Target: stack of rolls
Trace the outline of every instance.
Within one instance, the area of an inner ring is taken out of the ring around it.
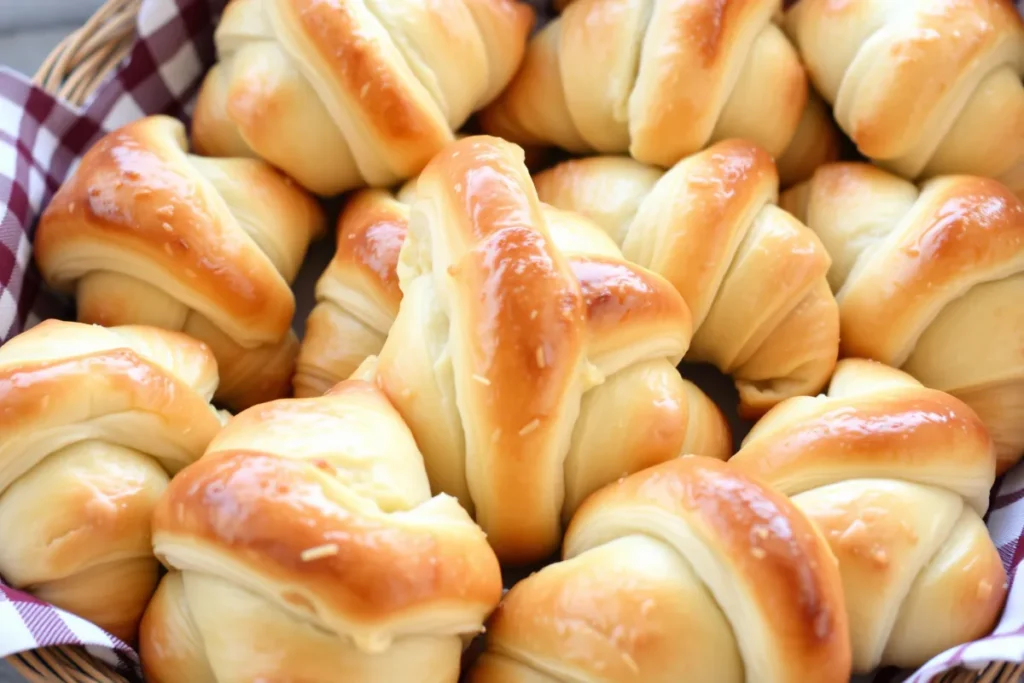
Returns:
[[[34,259],[47,286],[74,299],[77,322],[43,321],[0,347],[0,574],[6,582],[91,621],[139,649],[146,680],[156,683],[355,682],[464,683],[841,683],[884,666],[911,668],[993,631],[1007,600],[1009,573],[984,523],[991,489],[1024,453],[1024,23],[1005,0],[562,0],[545,24],[520,0],[232,0],[215,30],[216,60],[199,85],[192,121],[150,115],[100,137],[45,207],[34,236]],[[697,383],[683,377],[700,362],[724,377]]]

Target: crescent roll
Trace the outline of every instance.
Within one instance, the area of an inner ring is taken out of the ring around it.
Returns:
[[[354,380],[340,384],[323,396],[309,399],[283,399],[251,408],[234,417],[197,462],[178,474],[158,503],[153,522],[154,551],[169,569],[145,615],[141,630],[141,654],[146,680],[155,683],[223,683],[247,681],[313,681],[457,683],[464,638],[477,633],[502,594],[499,565],[482,532],[452,496],[431,496],[422,458],[412,435],[383,394],[371,384]]]
[[[755,426],[728,465],[767,482],[792,499],[826,537],[838,561],[849,619],[855,672],[867,673],[879,666],[918,667],[943,650],[988,635],[998,619],[1006,593],[1006,574],[983,520],[995,474],[995,453],[992,440],[980,419],[966,404],[943,392],[926,388],[907,374],[872,361],[851,359],[840,361],[826,396],[794,398],[776,407]]]
[[[764,150],[748,142],[728,139],[687,158],[666,172],[623,157],[596,157],[567,161],[534,177],[540,199],[562,209],[579,212],[599,224],[620,247],[626,258],[665,277],[683,297],[693,315],[694,336],[686,359],[711,363],[735,379],[743,415],[755,417],[789,396],[815,393],[826,384],[836,361],[839,343],[839,314],[826,278],[831,258],[817,236],[792,215],[776,206],[778,177],[775,164]]]
[[[531,39],[520,69],[508,87],[480,116],[485,132],[527,145],[554,145],[575,153],[627,154],[641,162],[666,168],[712,143],[735,137],[751,140],[781,162],[787,184],[807,177],[817,165],[837,157],[839,140],[825,105],[809,91],[807,77],[796,51],[776,22],[782,18],[782,0],[576,0]]]
[[[966,402],[983,419],[996,442],[1000,473],[1019,460],[1024,449],[1024,319],[1024,203],[1002,184],[983,177],[943,176],[918,186],[872,166],[856,163],[823,165],[808,182],[784,193],[781,204],[807,223],[817,233],[833,258],[828,277],[839,305],[843,355],[871,359],[905,370],[927,386],[948,392]]]
[[[624,260],[612,241],[590,222],[574,214],[541,207],[518,147],[497,138],[478,136],[458,141],[432,160],[418,181],[397,269],[403,299],[382,351],[357,371],[357,376],[376,379],[404,418],[422,449],[433,489],[453,494],[476,518],[503,562],[526,563],[548,557],[560,543],[563,523],[587,495],[609,481],[691,450],[724,459],[732,448],[723,415],[701,391],[681,378],[675,367],[689,345],[690,317],[685,302],[664,278]]]
[[[60,188],[41,217],[34,243],[36,261],[48,285],[76,296],[79,321],[107,325],[142,324],[184,332],[208,344],[218,360],[221,380],[215,399],[233,410],[286,395],[299,344],[290,327],[295,305],[290,287],[312,239],[322,231],[323,215],[315,201],[286,178],[260,161],[245,159],[210,159],[188,154],[184,125],[168,116],[152,116],[133,122],[103,137],[86,153],[74,174]]]
[[[1024,23],[1013,3],[1005,0],[904,0],[885,2],[877,0],[800,0],[788,11],[785,23],[816,87],[833,106],[835,118],[863,154],[898,175],[911,179],[950,174],[970,174],[999,178],[1024,198]]]
[[[470,115],[496,97],[519,67],[534,19],[531,7],[513,0],[233,0],[226,8],[215,34],[218,58],[199,91],[192,131],[194,144],[201,153],[216,156],[249,156],[263,158],[315,193],[328,196],[361,186],[388,186],[418,173],[432,156],[447,144]]]
[[[575,515],[566,535],[562,559],[519,582],[509,591],[488,623],[486,651],[470,670],[466,683],[679,683],[848,683],[850,672],[850,644],[839,573],[828,545],[796,507],[781,494],[719,461],[700,457],[685,457],[654,466],[603,488],[588,499]]]
[[[151,515],[171,476],[198,458],[222,425],[210,402],[218,381],[216,362],[207,346],[179,333],[140,326],[106,328],[50,319],[9,340],[0,349],[0,559],[0,574],[9,584],[90,621],[128,643],[135,643],[139,621],[158,581],[158,564],[151,547]]]

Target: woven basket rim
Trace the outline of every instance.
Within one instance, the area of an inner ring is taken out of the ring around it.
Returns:
[[[129,53],[134,39],[136,20],[143,0],[107,0],[84,24],[61,41],[45,60],[33,77],[33,81],[45,90],[76,106],[82,106]]]

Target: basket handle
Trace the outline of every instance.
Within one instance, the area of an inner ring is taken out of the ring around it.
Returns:
[[[131,48],[137,16],[143,0],[107,0],[85,24],[65,38],[45,60],[33,78],[35,83],[49,92],[77,106],[84,104],[106,77],[119,65]]]

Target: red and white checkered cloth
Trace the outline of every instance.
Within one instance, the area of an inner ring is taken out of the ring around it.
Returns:
[[[148,114],[165,113],[186,121],[203,73],[214,60],[213,28],[226,0],[145,0],[139,13],[137,39],[127,60],[81,111],[33,86],[27,78],[0,65],[0,342],[45,318],[70,316],[69,306],[45,293],[31,261],[31,241],[38,215],[90,145],[106,132]],[[992,661],[1024,662],[1024,587],[1014,583],[1024,552],[1024,463],[1001,480],[994,492],[987,524],[1010,575],[1011,586],[1006,610],[994,634],[977,642],[960,646],[938,656],[916,672],[884,672],[874,680],[922,683],[957,665],[980,669]],[[47,646],[82,645],[98,658],[118,667],[128,680],[141,680],[137,655],[127,645],[88,622],[0,583],[0,657]]]

